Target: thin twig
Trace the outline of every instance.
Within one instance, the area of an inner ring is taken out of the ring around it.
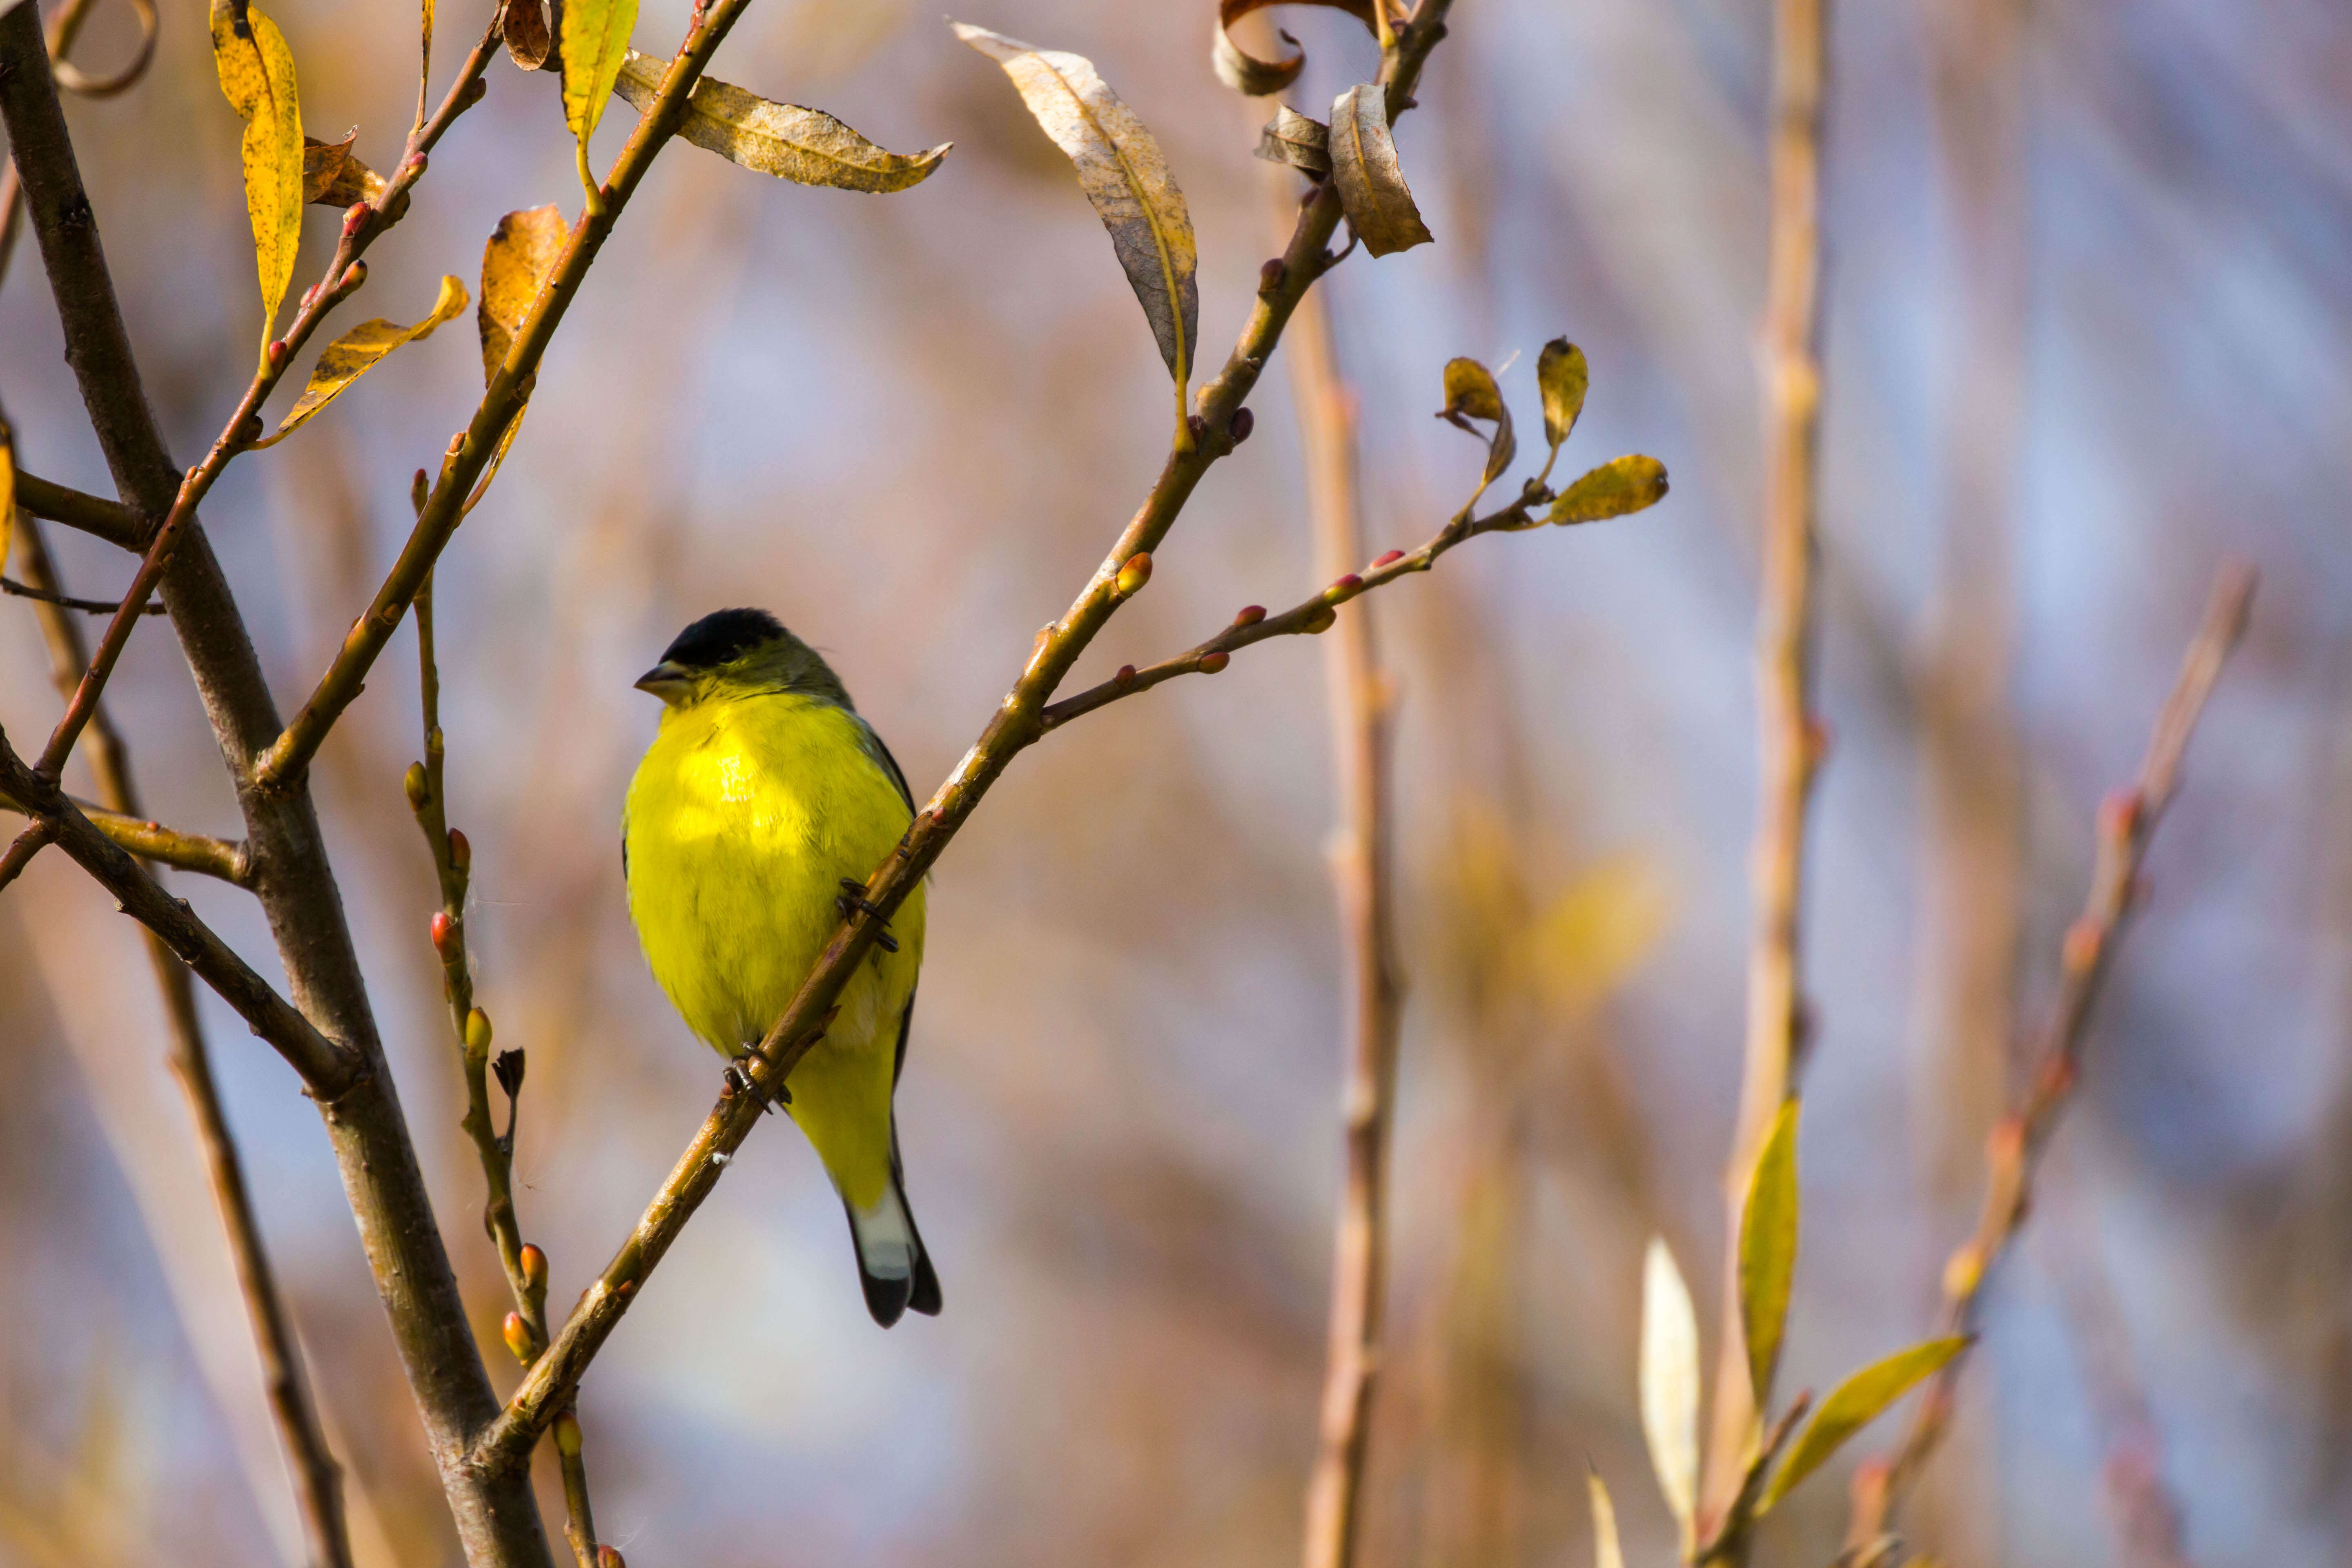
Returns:
[[[2061,989],[2033,1050],[2039,1068],[2020,1106],[1996,1127],[1987,1150],[1987,1189],[1977,1231],[1947,1263],[1941,1333],[1975,1335],[1989,1278],[2027,1216],[2038,1163],[2079,1080],[2089,1018],[2126,923],[2138,904],[2137,882],[2150,837],[2176,793],[2183,754],[2224,664],[2245,628],[2257,578],[2250,566],[2233,562],[2218,575],[2201,624],[2158,721],[2134,785],[2109,797],[2097,816],[2097,861],[2083,912],[2066,932],[2061,950]],[[1865,1542],[1884,1535],[1948,1426],[1957,1383],[1969,1353],[1965,1350],[1937,1373],[1893,1457],[1866,1465],[1856,1475],[1849,1542]]]
[[[1344,1186],[1336,1224],[1326,1363],[1318,1424],[1318,1450],[1307,1491],[1304,1568],[1349,1568],[1358,1557],[1363,1483],[1381,1352],[1386,1282],[1386,1184],[1402,996],[1394,939],[1394,869],[1390,728],[1394,687],[1379,659],[1370,604],[1339,616],[1325,647],[1326,688],[1332,720],[1338,819],[1329,847],[1341,942],[1346,952],[1349,1029],[1343,1097]],[[1316,558],[1320,571],[1341,577],[1363,553],[1354,396],[1339,372],[1328,292],[1318,290],[1303,298],[1290,323],[1290,373],[1304,457]],[[1271,183],[1283,207],[1290,208],[1293,179],[1277,171]]]
[[[88,614],[110,614],[118,608],[119,601],[79,598],[59,595],[54,591],[0,576],[0,593],[41,602],[54,606]],[[157,603],[145,605],[142,614],[159,616],[165,613],[164,607]]]
[[[133,508],[63,486],[27,472],[19,467],[16,475],[16,499],[19,507],[37,517],[57,521],[128,550],[140,551],[150,531],[149,521]]]
[[[1738,1497],[1759,1415],[1745,1348],[1738,1286],[1738,1219],[1755,1160],[1784,1100],[1792,1092],[1804,1040],[1800,941],[1807,808],[1822,754],[1822,726],[1814,711],[1815,571],[1817,560],[1815,456],[1820,403],[1820,160],[1826,63],[1825,0],[1777,0],[1775,14],[1769,271],[1760,359],[1765,408],[1766,467],[1756,673],[1760,735],[1761,796],[1752,854],[1753,903],[1742,1092],[1725,1187],[1729,1215],[1720,1352],[1701,1513],[1719,1518]],[[1715,1533],[1703,1517],[1698,1538]]]
[[[1335,193],[1326,189],[1302,209],[1277,276],[1273,268],[1227,364],[1197,395],[1201,432],[1187,450],[1172,450],[1151,490],[1067,613],[1041,632],[1027,664],[974,744],[916,818],[894,852],[867,879],[866,903],[836,930],[794,998],[761,1044],[751,1094],[729,1097],[714,1108],[614,1258],[583,1296],[499,1417],[473,1446],[467,1462],[487,1473],[516,1473],[626,1310],[642,1280],[658,1263],[760,1117],[759,1100],[771,1098],[818,1037],[843,985],[903,898],[919,882],[1012,759],[1044,734],[1044,713],[1055,689],[1117,608],[1120,572],[1163,540],[1204,472],[1233,447],[1233,417],[1244,405],[1299,299],[1321,272],[1341,211]],[[1450,0],[1424,0],[1381,68],[1391,120],[1407,101],[1430,50],[1442,35]]]
[[[169,1060],[187,1101],[251,1324],[268,1404],[284,1446],[313,1568],[350,1568],[352,1559],[342,1500],[341,1470],[326,1442],[289,1312],[282,1299],[250,1199],[242,1163],[218,1093],[187,967],[150,931],[143,938],[163,999],[171,1044]],[[22,520],[16,543],[24,572],[45,592],[39,616],[59,696],[68,698],[88,658],[79,624],[60,606],[68,604],[38,523]],[[110,818],[133,822],[140,810],[127,749],[102,704],[92,713],[83,753]]]

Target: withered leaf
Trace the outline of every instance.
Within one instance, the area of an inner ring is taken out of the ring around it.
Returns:
[[[1263,129],[1255,156],[1265,161],[1292,166],[1315,174],[1327,174],[1331,168],[1328,126],[1281,105],[1275,119]]]
[[[1654,457],[1630,454],[1591,470],[1563,490],[1549,513],[1548,521],[1565,525],[1598,521],[1635,512],[1656,503],[1669,492],[1666,470]]]
[[[1076,54],[1039,49],[985,29],[956,23],[957,37],[1005,68],[1034,118],[1076,166],[1083,188],[1112,239],[1119,261],[1146,314],[1180,395],[1189,380],[1197,328],[1196,243],[1186,204],[1151,133],[1103,81],[1091,62]]]
[[[510,58],[519,68],[533,71],[546,68],[554,46],[542,0],[507,0],[501,20],[502,38]]]
[[[291,277],[299,244],[304,193],[303,146],[294,63],[281,33],[256,5],[247,5],[241,19],[230,0],[213,0],[210,11],[211,36],[219,81],[226,100],[245,121],[240,157],[264,310],[261,337],[264,364],[276,318]]]
[[[374,364],[403,345],[427,338],[436,328],[456,316],[469,301],[459,279],[445,275],[434,310],[424,319],[409,326],[379,318],[362,323],[337,338],[320,354],[302,395],[274,434],[256,445],[260,447],[273,445],[310,420]]]
[[[1663,1237],[1651,1239],[1645,1258],[1638,1358],[1638,1395],[1645,1438],[1664,1497],[1681,1529],[1686,1553],[1693,1540],[1699,1464],[1697,1436],[1701,1373],[1696,1318],[1687,1288]]]
[[[1546,439],[1555,454],[1571,432],[1584,403],[1589,383],[1589,370],[1583,352],[1562,336],[1548,342],[1538,355],[1537,374],[1543,404]]]
[[[1432,240],[1401,171],[1389,127],[1384,87],[1362,83],[1341,95],[1334,103],[1330,126],[1330,148],[1334,180],[1349,226],[1374,258],[1394,253]]]
[[[706,77],[696,84],[677,134],[745,168],[806,184],[878,194],[900,191],[920,183],[936,169],[950,145],[945,143],[912,156],[895,154],[871,142],[842,121],[819,110],[771,101],[737,87]],[[631,49],[616,79],[615,93],[643,114],[655,101],[668,63]]]
[[[478,315],[486,384],[495,378],[525,317],[541,292],[568,237],[568,229],[557,207],[552,205],[505,214],[485,247]]]
[[[304,198],[307,203],[345,208],[363,201],[374,201],[385,188],[385,182],[350,151],[356,135],[355,130],[339,142],[331,143],[306,137],[304,143]]]
[[[1445,404],[1438,416],[1468,433],[1487,441],[1489,451],[1481,488],[1490,484],[1507,469],[1516,454],[1516,439],[1508,408],[1502,399],[1494,374],[1482,363],[1471,358],[1458,357],[1448,362],[1444,372]],[[1491,437],[1481,436],[1472,424],[1473,420],[1489,421],[1496,426]]]
[[[561,8],[560,48],[565,119],[578,143],[584,174],[586,149],[622,68],[638,10],[638,0],[565,0]]]
[[[1377,32],[1371,0],[1221,0],[1212,62],[1220,79],[1230,87],[1249,96],[1265,96],[1288,87],[1299,75],[1306,58],[1296,39],[1286,32],[1279,35],[1294,52],[1287,58],[1271,61],[1255,58],[1232,41],[1229,29],[1240,17],[1276,4],[1312,4],[1343,11],[1358,18],[1370,30]]]

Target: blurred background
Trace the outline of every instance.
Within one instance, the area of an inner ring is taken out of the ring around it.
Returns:
[[[1826,226],[1824,702],[1836,748],[1817,803],[1803,1245],[1785,1385],[1822,1388],[1932,1321],[1940,1267],[1972,1220],[1983,1137],[2016,1076],[2009,1040],[2053,991],[2056,939],[2080,904],[2095,801],[2130,774],[2219,562],[2260,564],[2254,626],[2193,750],[2031,1226],[1996,1292],[1956,1438],[1908,1519],[1946,1562],[2138,1563],[2117,1517],[2135,1477],[2160,1478],[2198,1564],[2339,1563],[2352,1553],[2352,15],[2328,0],[1905,0],[1836,8]],[[1465,0],[1399,139],[1437,244],[1375,263],[1360,255],[1329,280],[1343,368],[1361,398],[1368,534],[1377,550],[1426,537],[1475,478],[1479,449],[1431,417],[1455,353],[1491,363],[1527,427],[1536,349],[1566,332],[1590,354],[1593,390],[1568,471],[1625,450],[1657,455],[1675,476],[1653,512],[1579,531],[1481,540],[1380,596],[1402,694],[1403,943],[1411,989],[1395,1159],[1393,1310],[1367,1501],[1370,1561],[1382,1565],[1581,1564],[1589,1458],[1614,1489],[1637,1561],[1670,1560],[1634,1412],[1641,1248],[1663,1233],[1705,1302],[1720,1290],[1720,1168],[1736,1095],[1754,794],[1765,0]],[[1340,960],[1321,848],[1334,813],[1318,649],[1258,650],[1056,734],[1019,762],[936,873],[922,1005],[900,1103],[909,1178],[947,1310],[876,1331],[862,1309],[835,1199],[781,1123],[754,1140],[588,1380],[582,1412],[601,1532],[635,1563],[1278,1563],[1291,1561],[1312,1448],[1338,1172]],[[1066,166],[1000,74],[910,0],[772,0],[738,27],[718,74],[821,107],[898,152],[956,143],[920,188],[880,200],[777,183],[680,144],[664,155],[562,328],[511,461],[445,561],[439,584],[452,818],[474,845],[483,1005],[527,1048],[520,1205],[564,1303],[600,1268],[712,1100],[719,1065],[689,1039],[636,950],[621,896],[618,804],[656,716],[629,683],[686,621],[715,606],[771,606],[841,669],[921,795],[960,754],[1157,472],[1167,392],[1144,322]],[[290,1563],[297,1536],[282,1470],[134,931],[60,856],[0,901],[0,1563]],[[175,453],[190,460],[247,375],[257,311],[231,114],[195,7],[165,15],[154,71],[138,90],[68,110],[142,367]],[[284,447],[236,464],[205,510],[284,705],[322,668],[408,525],[408,475],[435,460],[479,390],[467,322],[401,353]],[[205,1013],[372,1568],[457,1560],[321,1129],[289,1072],[207,995]],[[427,921],[437,895],[400,789],[420,748],[411,633],[404,630],[314,773],[345,901],[493,1378],[511,1385]],[[967,19],[1088,57],[1155,132],[1183,184],[1201,238],[1201,327],[1220,358],[1273,251],[1273,184],[1245,105],[1208,70],[1209,5],[975,0]],[[1256,400],[1258,437],[1216,470],[1079,680],[1191,644],[1249,602],[1283,605],[1313,586],[1294,424],[1279,357]],[[345,314],[417,319],[445,270],[473,283],[499,215],[579,195],[555,81],[500,60]],[[351,0],[280,0],[309,129],[386,168],[415,101],[414,11]],[[136,639],[110,696],[150,810],[233,835],[237,818],[189,680],[163,622]],[[0,293],[0,378],[21,463],[110,494],[28,241]],[[1762,1560],[1818,1564],[1834,1552],[1859,1443],[1773,1519]],[[56,711],[31,615],[0,601],[0,723],[44,733]],[[1288,100],[1318,116],[1374,51],[1343,16],[1284,12],[1311,63]],[[271,952],[245,895],[191,877],[175,887],[267,973]],[[112,595],[129,564],[53,526],[69,587]],[[101,3],[76,58],[100,69],[131,46],[128,9]],[[436,89],[487,16],[480,0],[441,6]],[[686,0],[646,0],[637,42],[667,52]],[[332,212],[313,209],[300,279],[327,254]]]

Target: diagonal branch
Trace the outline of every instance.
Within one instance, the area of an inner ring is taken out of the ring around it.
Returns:
[[[2139,873],[2154,831],[2176,793],[2186,748],[2225,663],[2246,627],[2257,579],[2251,566],[2234,562],[2220,573],[2174,688],[2161,711],[2135,784],[2109,797],[2099,813],[2097,858],[2084,910],[2063,939],[2060,992],[2035,1045],[2040,1067],[2021,1105],[1997,1127],[1988,1147],[1987,1190],[1977,1231],[1951,1258],[1945,1271],[1947,1300],[1940,1333],[1975,1335],[1989,1278],[2026,1219],[2040,1162],[2079,1080],[2089,1017],[2107,975],[2120,934],[2139,902]],[[1849,1541],[1861,1543],[1882,1538],[1948,1427],[1958,1378],[1969,1356],[1966,1350],[1937,1372],[1892,1458],[1867,1465],[1857,1474]]]
[[[933,864],[1012,759],[1045,734],[1045,711],[1055,689],[1121,602],[1118,578],[1129,563],[1160,543],[1206,470],[1234,448],[1234,423],[1305,290],[1332,264],[1328,248],[1341,215],[1337,195],[1326,184],[1301,210],[1285,257],[1266,266],[1256,302],[1224,368],[1198,393],[1192,442],[1171,451],[1156,483],[1064,617],[1042,630],[1027,664],[974,744],[916,818],[899,845],[866,882],[866,905],[836,930],[794,999],[763,1041],[752,1094],[724,1098],[709,1114],[614,1258],[588,1289],[498,1419],[474,1447],[468,1460],[488,1474],[515,1474],[618,1322],[645,1277],[656,1266],[759,1119],[758,1101],[772,1098],[800,1058],[816,1040],[842,987],[901,900]],[[1423,63],[1443,33],[1451,0],[1423,0],[1381,67],[1391,119],[1409,100]]]
[[[153,821],[118,812],[70,796],[76,808],[111,841],[146,860],[219,879],[239,886],[249,885],[251,868],[241,843],[174,830]],[[30,816],[28,808],[16,799],[0,796],[0,809]]]

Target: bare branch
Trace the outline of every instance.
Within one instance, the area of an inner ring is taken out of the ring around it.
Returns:
[[[150,532],[148,522],[135,509],[43,479],[18,468],[16,477],[16,499],[18,505],[37,517],[58,521],[128,550],[142,551]]]
[[[111,614],[119,607],[116,601],[78,598],[0,575],[0,594],[37,601],[57,607],[86,614]],[[165,613],[163,606],[151,604],[143,608],[142,613],[151,616],[160,616]]]

